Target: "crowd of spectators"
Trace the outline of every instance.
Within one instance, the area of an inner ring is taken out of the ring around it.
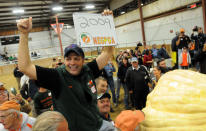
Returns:
[[[21,20],[17,26],[22,40],[19,45],[18,63],[14,70],[14,75],[17,81],[19,91],[14,90],[10,92],[4,87],[4,83],[0,82],[0,131],[13,130],[29,131],[31,130],[36,131],[40,130],[45,131],[79,131],[88,131],[92,130],[97,131],[129,131],[138,130],[138,123],[144,120],[144,114],[141,110],[146,106],[146,99],[148,94],[152,92],[161,77],[169,71],[177,68],[182,69],[188,69],[194,60],[194,66],[200,69],[200,73],[206,73],[206,49],[205,36],[202,32],[202,28],[197,27],[197,36],[192,34],[191,38],[185,35],[184,29],[180,29],[180,33],[172,40],[172,50],[176,52],[176,66],[172,67],[167,66],[167,60],[171,58],[164,43],[159,50],[155,44],[150,48],[146,45],[141,53],[140,48],[140,42],[135,49],[120,50],[115,59],[117,63],[117,68],[114,64],[112,59],[114,47],[106,47],[96,59],[88,63],[84,64],[84,52],[78,45],[73,44],[65,48],[64,55],[64,63],[60,56],[57,62],[55,57],[50,68],[33,65],[29,56],[28,41],[28,34],[31,29],[32,18]],[[126,111],[121,112],[116,118],[114,122],[110,116],[112,109],[111,97],[115,107],[118,107],[121,87],[123,87],[124,93],[124,102]],[[114,74],[117,70],[117,81],[114,81]],[[106,10],[103,14],[110,15],[111,11]],[[31,57],[37,56],[34,52]],[[108,93],[110,88],[112,96]],[[117,88],[115,88],[115,82],[117,82]],[[9,61],[14,59],[9,57]],[[191,39],[195,40],[192,44]],[[197,64],[199,62],[199,68]]]

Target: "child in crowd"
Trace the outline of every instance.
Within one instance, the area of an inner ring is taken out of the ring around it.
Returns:
[[[106,93],[108,88],[108,84],[106,79],[103,77],[102,76],[98,77],[95,81],[97,90],[97,94],[102,94]]]
[[[179,63],[181,67],[181,69],[188,69],[190,64],[191,64],[191,58],[187,48],[185,46],[182,50],[181,54],[179,56]]]

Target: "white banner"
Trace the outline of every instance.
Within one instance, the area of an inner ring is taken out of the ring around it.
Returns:
[[[113,19],[113,16],[109,15],[110,16],[103,16],[100,14],[81,13],[74,13],[73,15],[73,19],[76,33],[77,39],[77,44],[81,46],[81,47],[85,47],[104,46],[110,46],[117,45],[117,39],[115,31],[115,27]]]

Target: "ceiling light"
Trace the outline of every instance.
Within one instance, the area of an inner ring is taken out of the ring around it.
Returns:
[[[71,25],[67,25],[66,28],[68,29],[73,27]]]
[[[126,12],[122,11],[121,14],[124,14]]]
[[[56,6],[52,8],[52,10],[56,11],[60,11],[64,8],[61,6]]]
[[[141,6],[143,6],[143,3],[141,3]]]
[[[20,19],[17,19],[16,21],[17,23],[20,22]]]
[[[86,5],[85,8],[88,9],[92,9],[96,7],[93,5]]]
[[[17,9],[13,10],[13,13],[17,14],[18,13],[24,13],[24,10],[22,9]]]

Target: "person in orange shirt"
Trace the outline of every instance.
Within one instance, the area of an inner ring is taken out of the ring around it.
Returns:
[[[190,64],[191,64],[191,58],[187,48],[185,46],[182,50],[181,54],[179,56],[179,62],[181,69],[188,69]]]

